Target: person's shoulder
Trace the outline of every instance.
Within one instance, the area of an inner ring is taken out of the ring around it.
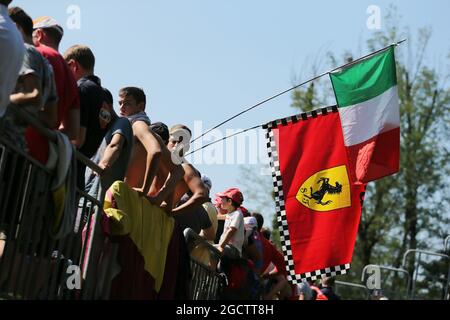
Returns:
[[[78,82],[78,83],[80,87],[90,91],[95,91],[96,93],[101,91],[101,93],[99,96],[99,97],[103,97],[103,91],[102,87],[88,76],[84,76],[86,77],[82,77]]]
[[[36,46],[31,45],[27,43],[24,43],[24,46],[27,54],[36,54],[40,55],[40,54],[35,47]]]
[[[131,124],[130,122],[127,118],[123,117],[118,117],[116,120],[115,125],[122,127],[130,128],[131,130]]]
[[[34,46],[25,43],[25,51],[24,62],[23,66],[34,71],[42,70],[45,61],[46,61],[44,57],[39,53]]]
[[[52,48],[48,46],[42,45],[38,45],[40,46],[35,47],[37,51],[41,53],[44,57],[49,58],[61,59],[60,58],[64,59],[59,52]]]
[[[121,133],[127,137],[133,135],[131,124],[127,118],[124,118],[120,117],[116,119],[112,127],[110,128],[115,132],[120,131]]]
[[[80,93],[86,97],[88,97],[91,101],[97,105],[98,104],[103,101],[103,91],[102,87],[92,80],[87,77],[82,77],[78,82],[78,86],[80,90]]]
[[[88,90],[91,85],[90,81],[86,77],[82,77],[77,81],[78,87],[79,87],[81,91],[86,92],[84,91]]]
[[[194,177],[200,178],[201,180],[201,176],[198,175],[198,172],[192,164],[186,161],[182,163],[182,166],[185,172],[185,174],[188,174]]]
[[[44,58],[40,52],[32,45],[25,43],[25,58],[29,60],[30,61],[40,61]]]
[[[133,130],[136,130],[144,132],[149,134],[150,136],[151,134],[151,130],[150,130],[148,125],[145,121],[141,120],[135,120],[131,125]]]
[[[243,215],[242,212],[238,211],[240,210],[236,210],[231,213],[230,214],[231,217],[244,221],[243,219]]]

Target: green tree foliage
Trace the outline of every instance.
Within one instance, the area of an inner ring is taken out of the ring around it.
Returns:
[[[272,229],[272,235],[271,239],[280,249],[280,239],[276,214],[274,214],[275,209],[274,204],[274,191],[269,191],[272,186],[272,176],[267,172],[263,170],[264,168],[259,167],[259,173],[253,166],[241,166],[240,171],[239,184],[246,200],[250,200],[257,205],[247,209],[251,212],[261,212],[265,218],[264,228]],[[266,218],[272,216],[272,220]]]

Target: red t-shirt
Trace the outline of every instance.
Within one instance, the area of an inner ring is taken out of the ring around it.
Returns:
[[[58,97],[58,126],[59,126],[69,111],[69,109],[80,109],[80,103],[77,83],[67,63],[61,55],[57,51],[50,47],[43,45],[39,45],[36,49],[47,59],[52,66],[55,80]]]
[[[269,266],[271,262],[274,264],[278,272],[282,274],[287,275],[285,261],[282,253],[278,251],[276,247],[268,240],[265,237],[261,236],[262,247],[263,255],[263,263],[262,272],[264,272]]]
[[[79,96],[77,84],[75,79],[65,60],[57,51],[50,47],[43,45],[41,45],[35,48],[50,62],[53,69],[58,97],[57,110],[57,127],[52,129],[58,129],[64,119],[68,113],[70,109],[79,109],[80,107]],[[41,134],[33,127],[29,126],[26,131],[25,135],[30,155],[41,163],[46,164],[48,157],[48,141],[46,137]]]

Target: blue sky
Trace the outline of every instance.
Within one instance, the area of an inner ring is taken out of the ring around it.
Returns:
[[[312,75],[309,66],[318,54],[328,50],[340,55],[345,51],[365,54],[364,41],[375,31],[367,29],[366,22],[369,16],[366,11],[369,5],[379,6],[383,17],[392,1],[370,0],[315,1],[221,0],[176,0],[156,1],[130,0],[126,1],[104,0],[48,0],[34,1],[14,0],[12,5],[22,6],[33,18],[44,15],[51,15],[65,27],[65,36],[61,45],[61,52],[73,44],[85,44],[91,47],[97,59],[95,73],[102,78],[103,84],[115,94],[121,87],[132,85],[144,88],[150,100],[147,109],[152,121],[162,121],[170,125],[182,122],[193,129],[195,121],[202,121],[203,129],[208,129],[230,116],[276,93],[292,86],[293,75],[301,75],[301,81]],[[434,66],[444,59],[450,47],[448,14],[450,2],[446,0],[412,1],[394,1],[402,18],[401,23],[412,30],[429,25],[433,30],[427,61]],[[256,109],[222,127],[222,135],[228,129],[245,128],[296,113],[290,106],[290,95],[287,94]],[[213,179],[213,193],[232,186],[238,186],[239,166],[235,160],[227,164],[201,164],[196,167]],[[73,16],[66,11],[74,4],[80,11],[80,29],[67,28],[67,21]],[[267,218],[275,211],[270,207],[263,211]],[[246,201],[247,208],[257,207],[257,203]],[[245,150],[235,149],[236,153],[250,153],[251,147]],[[259,136],[260,147],[264,143],[263,136]],[[320,72],[328,70],[324,62]]]

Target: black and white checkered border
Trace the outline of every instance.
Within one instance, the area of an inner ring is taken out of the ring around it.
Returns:
[[[278,155],[275,141],[272,129],[276,128],[280,125],[284,126],[291,122],[295,123],[301,120],[306,120],[311,117],[315,118],[321,112],[323,116],[331,112],[337,112],[337,106],[332,106],[294,116],[276,120],[266,124],[262,127],[268,130],[266,134],[268,153],[272,170],[273,183],[275,196],[275,202],[277,215],[277,219],[280,232],[280,240],[286,264],[286,269],[288,273],[288,280],[295,285],[303,280],[309,280],[313,281],[322,277],[329,277],[344,274],[350,268],[350,264],[341,265],[313,271],[301,274],[296,274],[294,264],[287,221],[286,216],[284,194],[282,188],[282,179]]]
[[[295,274],[294,277],[290,276],[288,276],[288,280],[295,284],[299,283],[303,280],[310,281],[314,281],[321,278],[326,277],[333,277],[339,275],[346,274],[347,270],[349,270],[351,266],[349,262],[348,264],[340,265],[332,267],[328,267],[326,268],[300,274]]]
[[[312,118],[316,118],[319,114],[326,115],[329,113],[334,112],[332,113],[338,112],[338,107],[335,105],[327,107],[326,107],[315,110],[313,110],[309,112],[303,113],[296,115],[272,121],[262,126],[264,130],[265,129],[269,129],[276,128],[281,125],[284,126],[290,123],[295,123],[302,120],[306,120],[312,117]]]

